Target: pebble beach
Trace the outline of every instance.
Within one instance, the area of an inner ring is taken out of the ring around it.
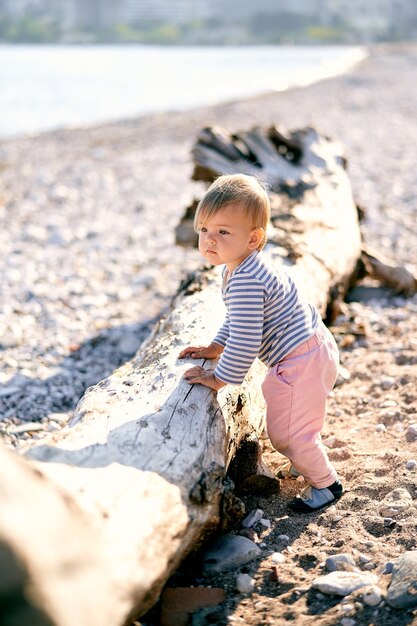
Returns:
[[[415,47],[375,48],[368,59],[347,74],[303,88],[187,112],[161,114],[90,128],[64,130],[6,141],[0,144],[0,238],[2,282],[0,300],[0,429],[7,442],[15,445],[23,430],[35,436],[35,429],[56,428],[66,422],[85,388],[99,381],[136,352],[158,316],[164,313],[182,278],[199,264],[198,253],[175,246],[174,230],[186,206],[203,192],[202,184],[191,181],[192,168],[190,151],[198,130],[206,124],[220,124],[232,130],[275,123],[289,129],[312,125],[345,145],[355,200],[368,211],[363,230],[365,242],[378,252],[412,268],[417,266],[417,252],[415,227],[417,175],[414,165],[417,161],[415,84],[417,51]],[[31,431],[26,431],[28,423],[37,422]]]
[[[0,317],[0,440],[8,447],[18,449],[22,443],[67,425],[83,390],[101,380],[134,355],[161,315],[165,315],[182,279],[201,262],[197,251],[175,246],[175,229],[187,205],[203,194],[203,184],[192,181],[191,149],[199,128],[217,123],[233,131],[274,123],[290,130],[310,125],[344,144],[355,201],[366,211],[362,228],[364,243],[378,255],[417,273],[417,90],[417,44],[372,47],[368,58],[347,73],[309,86],[185,112],[164,113],[94,127],[67,129],[0,142],[0,239],[1,261]],[[349,406],[355,425],[365,420],[356,409],[366,391],[363,386],[371,367],[373,381],[384,381],[370,398],[374,410],[368,442],[362,433],[358,445],[363,451],[396,448],[406,476],[406,485],[415,501],[416,468],[406,464],[416,458],[417,416],[417,296],[406,299],[380,289],[377,297],[349,303],[352,323],[359,321],[368,328],[366,342],[346,344],[342,357],[346,383],[336,390],[329,436],[338,437],[335,421]],[[392,555],[415,548],[416,512],[404,526],[408,539],[380,552],[381,568]],[[266,624],[257,609],[243,605],[242,616],[231,619],[231,604],[225,623]],[[389,490],[382,485],[371,501],[382,501]],[[296,611],[291,621],[297,624],[310,624]],[[352,613],[350,625],[369,623]],[[340,467],[349,458],[340,453]],[[275,553],[277,547],[262,542]],[[323,625],[339,621],[315,621]],[[326,514],[331,526],[333,512]],[[295,557],[286,552],[287,561]]]

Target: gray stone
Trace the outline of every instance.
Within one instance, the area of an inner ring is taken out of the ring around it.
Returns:
[[[241,593],[250,593],[254,590],[255,586],[255,582],[252,577],[245,573],[239,573],[236,579],[236,589]]]
[[[330,572],[337,571],[342,571],[351,570],[355,566],[355,562],[353,558],[350,554],[346,553],[339,553],[341,554],[331,555],[326,559],[325,564],[326,569]]]
[[[260,508],[255,510],[251,511],[247,517],[242,521],[242,526],[245,528],[251,528],[258,522],[263,518],[263,512]]]
[[[387,599],[387,603],[394,608],[407,608],[417,606],[417,551],[408,551],[401,556],[396,562],[393,567],[392,579],[388,590]]]
[[[412,506],[412,497],[406,489],[402,488],[397,488],[387,494],[380,504],[380,512],[381,516],[394,518],[402,515]]]
[[[226,535],[211,542],[203,554],[202,561],[202,565],[203,573],[208,574],[218,573],[239,567],[251,561],[260,555],[261,551],[259,547],[248,538],[238,535]]]
[[[312,587],[319,590],[321,592],[329,595],[346,596],[358,589],[367,585],[376,585],[378,581],[377,575],[360,572],[332,571],[333,572],[319,577],[313,580]]]

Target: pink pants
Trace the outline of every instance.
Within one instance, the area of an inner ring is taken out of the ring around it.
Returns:
[[[321,442],[321,433],[326,413],[326,399],[336,380],[338,367],[338,349],[335,341],[329,330],[322,323],[316,334],[282,359],[279,363],[269,369],[262,385],[262,390],[267,406],[267,431],[273,447],[291,460],[294,466],[313,487],[322,488],[329,486],[337,479],[337,475]]]

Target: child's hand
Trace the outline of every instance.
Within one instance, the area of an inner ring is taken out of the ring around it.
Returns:
[[[222,353],[224,348],[220,344],[212,343],[208,346],[190,346],[181,351],[179,355],[180,359],[184,358],[189,357],[196,359],[203,358],[212,359],[217,357]]]
[[[198,383],[217,391],[227,384],[216,378],[212,370],[206,370],[200,366],[196,366],[191,368],[185,372],[184,377],[189,384],[194,384]]]

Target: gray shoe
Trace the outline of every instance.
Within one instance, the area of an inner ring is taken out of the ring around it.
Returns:
[[[288,506],[294,511],[300,513],[308,513],[316,511],[326,507],[338,500],[343,494],[343,487],[339,480],[336,480],[333,484],[326,488],[320,489],[309,485],[297,496],[289,502]]]

